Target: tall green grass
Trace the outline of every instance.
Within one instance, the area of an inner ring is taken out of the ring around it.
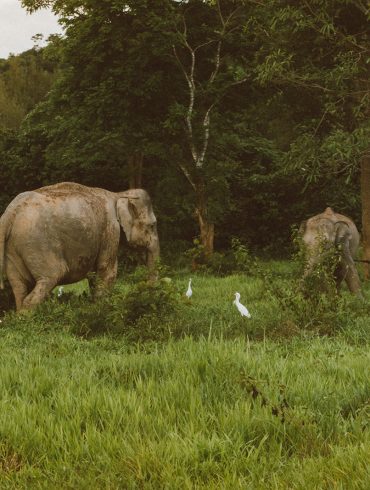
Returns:
[[[0,488],[103,489],[148,488],[274,489],[281,488],[308,489],[367,489],[369,480],[369,416],[370,400],[368,330],[370,319],[366,305],[362,307],[344,293],[338,330],[330,328],[330,335],[297,322],[291,328],[289,323],[297,320],[281,302],[260,278],[240,276],[220,278],[193,275],[193,297],[190,302],[183,298],[189,275],[172,278],[179,295],[180,311],[163,319],[165,326],[158,342],[154,335],[146,341],[113,332],[87,338],[75,335],[73,310],[79,303],[51,301],[37,313],[20,316],[6,315],[0,331]],[[269,265],[279,284],[289,284],[292,271],[286,263]],[[241,318],[232,302],[237,290],[253,316],[251,320]],[[124,296],[130,288],[122,282],[118,287]],[[150,331],[150,320],[140,326]]]

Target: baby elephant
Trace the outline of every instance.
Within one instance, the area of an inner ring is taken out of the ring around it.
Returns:
[[[350,291],[358,296],[362,297],[360,281],[354,260],[359,244],[360,238],[359,233],[353,221],[349,218],[343,215],[335,213],[329,206],[324,212],[312,217],[301,224],[300,231],[306,254],[306,265],[304,277],[308,276],[312,273],[314,268],[325,260],[325,245],[330,247],[332,245],[336,247],[340,252],[340,260],[337,268],[335,272],[335,277],[338,290],[342,281],[345,280]]]

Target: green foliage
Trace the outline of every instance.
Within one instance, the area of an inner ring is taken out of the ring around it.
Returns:
[[[309,271],[309,275],[304,273],[307,269],[307,253],[297,232],[294,239],[298,250],[293,257],[296,274],[288,280],[280,278],[275,279],[273,270],[265,269],[258,267],[258,275],[263,278],[265,290],[274,298],[282,312],[284,320],[282,325],[278,326],[278,331],[284,330],[287,325],[292,329],[313,331],[322,334],[331,334],[347,325],[349,316],[353,319],[358,315],[366,315],[368,311],[367,305],[359,298],[349,298],[338,293],[335,275],[341,259],[339,250],[322,239],[319,244],[318,253],[319,259]]]
[[[299,115],[292,141],[291,151],[287,152],[287,157],[296,170],[300,171],[308,184],[321,178],[329,173],[343,175],[349,180],[355,176],[362,156],[368,145],[368,118],[363,111],[368,99],[368,67],[363,53],[367,50],[368,41],[364,35],[368,24],[367,11],[363,3],[352,0],[344,1],[299,3],[288,0],[277,0],[265,10],[264,23],[266,21],[275,35],[264,37],[260,53],[263,57],[256,71],[257,79],[264,83],[269,82],[276,86],[287,87],[291,91],[296,87],[299,92],[299,99],[289,96],[293,104],[292,113]]]
[[[235,273],[250,273],[253,271],[255,264],[255,258],[253,258],[247,246],[241,242],[239,238],[235,237],[231,237],[231,248],[225,252],[215,252],[210,256],[206,255],[204,247],[196,237],[193,241],[194,246],[185,251],[185,256],[191,259],[192,268],[198,271],[223,276]]]
[[[119,277],[127,278],[131,279],[136,276],[140,276],[141,280],[147,279],[147,269],[144,264],[145,260],[144,253],[138,249],[131,247],[129,247],[127,243],[122,243],[123,239],[121,241],[118,253],[118,273]]]
[[[42,317],[44,322],[60,321],[66,325],[70,331],[79,336],[89,338],[97,335],[108,334],[123,335],[128,341],[133,342],[151,340],[159,340],[168,336],[168,321],[176,316],[179,308],[179,293],[169,278],[163,278],[157,281],[147,281],[148,272],[146,268],[139,269],[130,279],[132,284],[127,288],[117,287],[113,290],[94,302],[84,294],[77,297],[70,292],[64,292],[60,298],[55,298],[48,303],[40,305],[35,312],[36,317]]]
[[[249,250],[246,245],[241,242],[238,238],[232,236],[231,243],[231,251],[234,257],[236,269],[232,272],[247,272],[245,273],[251,272],[254,262],[252,258]]]
[[[2,213],[13,197],[17,194],[20,189],[20,185],[24,184],[23,175],[19,175],[21,165],[18,153],[19,145],[19,139],[16,133],[10,130],[0,130],[0,186],[2,190],[0,197],[0,213]]]
[[[205,251],[204,247],[201,243],[199,238],[194,238],[193,240],[193,244],[194,246],[189,249],[185,252],[185,256],[189,257],[194,265],[193,267],[195,268],[199,265],[203,266],[206,262]]]
[[[26,115],[42,100],[50,89],[55,78],[55,65],[43,57],[43,50],[32,49],[16,56],[11,56],[4,62],[0,65],[0,129],[18,129]]]
[[[77,321],[79,305],[98,313],[86,299],[71,295],[66,303],[55,298],[36,312],[5,316],[0,327],[1,386],[0,411],[0,468],[6,488],[136,488],[268,488],[318,488],[335,486],[361,489],[367,487],[369,442],[368,403],[370,391],[368,376],[369,313],[344,295],[346,322],[329,336],[319,336],[303,324],[294,328],[288,325],[289,315],[265,286],[260,277],[240,275],[221,278],[194,274],[194,296],[167,325],[168,329],[181,328],[184,335],[175,341],[171,334],[153,330],[153,337],[139,331],[129,344],[125,335],[90,336],[89,340],[71,334],[71,321]],[[276,262],[260,263],[260,268],[274,271],[270,280],[288,285],[297,272],[293,263]],[[236,289],[252,314],[251,320],[242,319],[231,303]],[[173,280],[175,287],[184,290],[188,279],[177,273]],[[129,286],[118,282],[123,298]]]
[[[175,317],[179,309],[179,294],[172,282],[163,279],[155,282],[140,282],[133,286],[127,294],[121,304],[121,308],[117,308],[117,312],[121,311],[121,314],[115,315],[114,323],[118,329],[123,328],[130,339],[139,340],[154,340],[159,339],[164,335],[167,337],[168,320]]]
[[[282,0],[267,2],[189,2],[133,0],[123,2],[112,0],[51,1],[27,0],[22,3],[31,11],[49,4],[61,17],[67,32],[63,38],[53,37],[45,49],[30,51],[0,62],[0,116],[8,118],[7,127],[20,128],[0,135],[0,187],[5,190],[0,197],[1,210],[17,193],[58,181],[70,180],[120,191],[129,185],[129,157],[137,151],[144,155],[143,185],[152,196],[163,243],[178,240],[190,242],[198,232],[194,216],[196,203],[194,188],[180,166],[190,171],[190,179],[204,189],[208,217],[216,226],[216,246],[221,250],[229,248],[229,236],[236,236],[261,254],[285,256],[289,253],[291,225],[329,205],[358,219],[360,215],[359,161],[366,151],[369,139],[368,108],[367,17],[359,2],[352,0],[297,2]],[[195,148],[203,150],[206,111],[211,107],[209,133],[205,162],[201,168],[193,168],[188,121],[189,86],[182,68],[189,73],[191,58],[189,48],[196,49],[194,70],[196,94],[191,120]],[[231,265],[220,266],[234,259],[215,255],[213,270],[233,270]],[[218,41],[222,43],[220,62],[215,78]]]
[[[88,184],[95,184],[115,190],[121,190],[127,186],[128,176],[127,160],[133,152],[141,151],[148,158],[162,151],[161,145],[157,143],[161,130],[160,121],[166,108],[165,87],[169,83],[170,71],[166,69],[169,61],[162,55],[168,45],[166,30],[163,25],[166,21],[158,14],[166,2],[159,2],[148,9],[145,1],[127,2],[131,8],[123,9],[114,2],[89,2],[83,16],[75,16],[69,4],[61,2],[58,6],[62,12],[64,21],[67,26],[66,37],[61,43],[58,39],[57,48],[63,68],[60,76],[44,107],[40,106],[33,115],[26,129],[30,139],[34,139],[35,128],[46,127],[48,138],[44,145],[43,179],[66,179],[75,180],[78,174],[79,181]]]

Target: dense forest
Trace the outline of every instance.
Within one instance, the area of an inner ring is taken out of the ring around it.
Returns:
[[[51,36],[45,49],[36,47],[24,53],[0,61],[0,212],[20,192],[58,181],[74,181],[116,191],[141,186],[148,190],[154,202],[163,249],[188,249],[196,236],[207,253],[228,248],[231,237],[237,237],[258,253],[283,255],[290,247],[292,226],[329,206],[354,218],[367,241],[370,236],[369,83],[370,52],[367,2],[360,0],[314,0],[310,1],[276,0],[188,0],[23,0],[22,4],[30,12],[48,6],[57,13],[65,29],[65,36]]]

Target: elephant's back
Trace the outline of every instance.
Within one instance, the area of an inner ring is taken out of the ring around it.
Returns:
[[[99,196],[86,194],[78,192],[67,192],[63,190],[56,190],[52,192],[43,193],[35,191],[24,193],[25,197],[17,202],[15,217],[26,217],[31,221],[35,220],[55,218],[59,221],[64,219],[73,218],[78,218],[90,216],[103,217],[106,211],[104,199]]]
[[[52,251],[70,261],[73,257],[87,255],[83,252],[87,249],[89,258],[96,255],[99,249],[100,239],[106,224],[106,214],[103,204],[94,199],[87,199],[78,194],[64,196],[35,194],[24,202],[22,206],[18,206],[15,213],[9,240],[21,255],[30,255],[38,252],[47,255]]]

